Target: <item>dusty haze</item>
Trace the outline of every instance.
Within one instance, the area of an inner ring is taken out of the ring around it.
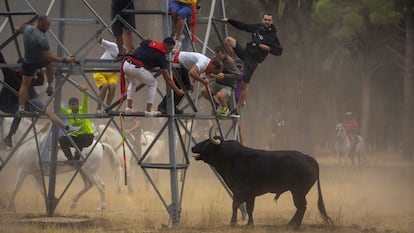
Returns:
[[[164,232],[291,232],[285,225],[295,213],[290,193],[283,194],[276,205],[273,201],[273,195],[265,195],[257,198],[254,214],[256,225],[254,229],[241,227],[229,228],[228,224],[231,216],[231,199],[206,164],[191,159],[184,191],[180,228],[164,229],[160,225],[169,223],[167,213],[151,187],[147,187],[141,169],[137,171],[137,179],[131,181],[136,187],[136,193],[127,196],[125,187],[121,196],[114,192],[114,173],[106,157],[99,173],[106,184],[107,210],[101,213],[93,211],[98,207],[98,193],[95,187],[80,200],[77,210],[69,210],[70,200],[82,186],[80,179],[76,178],[75,182],[56,209],[56,216],[88,216],[95,221],[93,225],[88,227],[46,226],[13,224],[13,220],[31,216],[39,216],[45,213],[44,203],[31,177],[26,180],[16,199],[17,214],[10,213],[4,207],[15,180],[17,165],[13,160],[0,172],[0,224],[0,232]],[[325,114],[321,113],[312,119],[312,133],[316,150],[307,150],[321,163],[321,176],[322,190],[328,213],[336,224],[335,232],[398,232],[403,233],[414,232],[414,165],[413,161],[403,160],[393,146],[386,152],[370,152],[367,156],[368,163],[361,168],[354,168],[349,165],[344,168],[338,166],[332,149],[334,121],[325,122]],[[286,106],[289,101],[283,102],[290,97],[279,98],[284,89],[292,88],[283,85],[289,83],[289,79],[279,79],[279,70],[274,68],[282,65],[282,58],[269,56],[265,62],[260,65],[251,84],[249,97],[242,122],[246,145],[266,149],[303,149],[296,146],[303,143],[295,138],[289,138],[282,144],[271,140],[270,122],[276,111],[294,109],[296,105]],[[70,51],[74,51],[93,35],[98,25],[72,25],[66,27],[64,44]],[[307,196],[308,208],[304,218],[303,232],[332,232],[321,224],[322,220],[317,210],[316,187]],[[79,4],[68,4],[67,18],[94,18],[93,14],[80,2]],[[163,36],[139,22],[156,22],[160,19],[140,16],[137,19],[137,29],[145,35],[161,40]],[[109,1],[90,0],[104,21],[109,22]],[[163,194],[169,201],[169,175],[164,170],[160,176],[159,183]],[[210,122],[199,120],[196,126],[196,135],[198,140],[205,139]],[[10,64],[18,58],[13,43],[2,51]],[[62,93],[64,102],[71,96],[81,97],[80,93],[69,84]],[[153,119],[142,119],[145,128],[156,130],[161,121]],[[30,1],[40,14],[44,14],[47,7],[44,1]],[[89,58],[98,58],[103,51],[96,46],[85,56]],[[137,109],[143,109],[144,94],[138,93],[134,103]],[[286,121],[310,115],[289,115],[296,111],[285,111],[284,116]],[[209,114],[210,110],[205,100],[200,100],[200,112]],[[10,6],[15,10],[27,10],[19,1],[13,1]],[[59,190],[69,179],[69,175],[58,176]],[[309,110],[317,112],[321,103],[317,100],[312,100]],[[59,2],[58,0],[51,13],[52,18],[58,16]],[[4,41],[11,32],[5,29],[0,36],[0,41]],[[79,83],[86,83],[82,76],[73,76]],[[23,22],[27,18],[18,16],[15,23]],[[155,3],[150,1],[141,1],[144,7]],[[94,112],[96,104],[91,100],[90,112]],[[95,124],[106,122],[106,119],[94,119]],[[52,30],[57,33],[56,21],[52,26]],[[55,52],[56,44],[50,39],[52,48]],[[164,83],[160,80],[159,87],[164,90]],[[393,98],[391,91],[383,95]],[[0,151],[2,159],[6,155],[6,151]],[[112,36],[106,32],[105,37],[112,40]],[[204,16],[209,12],[207,6],[203,12]],[[359,89],[355,89],[350,95],[359,93]],[[93,81],[91,74],[87,74],[89,81]],[[203,25],[199,30],[202,39]],[[332,109],[332,115],[339,114]],[[156,104],[161,99],[157,95]],[[351,74],[344,71],[344,76]],[[137,44],[139,39],[133,38]],[[340,121],[340,116],[334,119]],[[2,10],[4,5],[0,3]]]

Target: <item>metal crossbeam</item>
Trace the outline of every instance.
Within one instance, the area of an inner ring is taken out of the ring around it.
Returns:
[[[169,214],[171,225],[177,225],[180,220],[181,206],[187,169],[190,163],[188,157],[191,144],[196,142],[192,135],[197,120],[214,120],[226,138],[233,129],[237,130],[238,119],[229,117],[220,117],[216,115],[199,114],[197,109],[200,83],[198,83],[194,100],[188,93],[186,94],[187,106],[190,112],[178,115],[174,114],[174,105],[172,90],[167,87],[165,92],[167,97],[167,113],[156,117],[166,119],[166,123],[160,130],[153,145],[140,157],[133,151],[133,155],[147,177]],[[62,16],[58,18],[53,18],[52,21],[59,23],[59,36],[55,35],[53,31],[49,32],[57,44],[60,50],[68,55],[74,55],[79,58],[79,64],[52,64],[56,68],[57,86],[55,95],[47,101],[46,107],[56,97],[55,101],[60,102],[60,94],[67,83],[77,87],[77,83],[72,79],[71,75],[79,75],[85,79],[92,92],[88,92],[89,97],[104,107],[108,114],[104,115],[89,114],[61,115],[67,118],[99,118],[108,119],[106,127],[113,123],[118,131],[122,131],[114,119],[119,116],[128,117],[145,117],[144,112],[129,114],[118,110],[120,106],[120,100],[116,101],[109,107],[99,99],[98,95],[86,74],[94,72],[119,72],[121,63],[117,61],[85,58],[92,44],[96,42],[94,34],[72,54],[63,43],[62,43],[64,35],[61,29],[65,24],[102,24],[102,29],[112,33],[111,26],[117,19],[132,30],[139,38],[144,39],[143,35],[124,21],[119,15],[109,23],[105,22],[102,18],[87,0],[82,0],[85,5],[97,19],[72,19]],[[75,177],[80,171],[81,165],[87,160],[89,155],[83,155],[77,170],[59,197],[55,197],[55,191],[56,173],[52,173],[49,182],[49,192],[46,192],[46,186],[44,181],[44,192],[49,194],[46,198],[46,206],[49,217],[53,215],[55,209],[63,195],[65,194]],[[151,179],[146,169],[161,169],[170,171],[170,177],[171,203],[167,203],[156,185]],[[168,136],[169,163],[151,163],[145,162],[145,158],[151,156],[151,148],[157,141],[164,130]],[[162,17],[163,33],[165,37],[171,36],[170,17],[168,10],[168,0],[162,0],[161,10],[123,10],[120,14],[158,15]],[[212,0],[210,12],[208,17],[198,17],[198,23],[208,25],[204,40],[197,38],[198,42],[203,46],[202,53],[206,53],[212,51],[208,44],[212,28],[219,37],[218,28],[213,21],[216,4],[217,0]],[[12,16],[18,15],[37,15],[35,9],[29,2],[25,1],[30,11],[14,11],[0,12],[0,16],[7,16],[8,20],[0,28],[4,28],[7,23],[13,24]],[[72,165],[67,162],[57,161],[56,159],[39,164],[43,170],[56,170],[56,166]],[[0,45],[0,50],[12,41],[16,41],[16,45],[18,49],[17,33],[13,35]],[[11,153],[6,159],[1,159],[0,172],[15,151],[14,147]],[[177,162],[177,151],[179,145],[183,152],[183,161]],[[56,0],[51,0],[46,15],[50,14]],[[33,125],[39,119],[46,116],[36,114],[33,118]],[[0,64],[0,67],[18,67],[18,64]],[[156,78],[160,75],[160,69],[151,70]],[[191,122],[191,129],[186,128],[183,121]],[[172,64],[170,69],[173,73],[179,65]],[[64,4],[60,4],[60,13],[64,12]],[[221,0],[221,7],[224,15],[224,0]],[[0,117],[10,117],[14,115],[0,114]],[[192,35],[186,24],[187,34]],[[231,125],[225,132],[224,125]],[[140,85],[136,91],[141,90],[144,85]],[[179,86],[183,88],[184,84],[179,82]],[[36,16],[28,22],[34,22]],[[178,172],[182,172],[180,181]],[[57,135],[56,127],[53,135]],[[97,137],[99,141],[103,133]],[[192,44],[194,52],[196,47]],[[180,128],[185,129],[180,133]],[[218,177],[224,186],[224,182]],[[128,142],[127,146],[131,148]]]

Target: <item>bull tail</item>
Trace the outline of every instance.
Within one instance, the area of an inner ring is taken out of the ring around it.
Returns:
[[[331,219],[328,215],[325,207],[321,190],[320,180],[319,173],[319,166],[317,166],[317,172],[318,176],[317,180],[318,196],[318,208],[320,213],[324,220],[327,225],[332,227],[334,225],[332,220]]]

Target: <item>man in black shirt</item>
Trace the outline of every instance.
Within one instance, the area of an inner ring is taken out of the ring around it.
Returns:
[[[265,13],[260,24],[247,24],[231,19],[226,18],[222,19],[222,22],[228,23],[238,29],[251,33],[251,41],[247,43],[245,49],[232,37],[226,37],[224,42],[227,52],[235,59],[238,57],[244,61],[244,73],[240,98],[237,105],[237,111],[238,113],[248,94],[248,85],[258,64],[264,61],[269,52],[270,53],[276,56],[280,56],[283,51],[276,33],[276,29],[273,23],[272,15]]]
[[[151,71],[154,68],[159,67],[162,75],[168,86],[174,90],[179,95],[183,95],[184,91],[177,87],[169,74],[168,67],[168,62],[165,55],[171,52],[175,44],[174,38],[168,37],[161,42],[150,40],[144,40],[136,50],[130,55],[125,56],[122,62],[120,75],[121,81],[121,96],[127,93],[127,102],[126,113],[132,113],[136,111],[133,108],[133,99],[138,85],[142,83],[148,86],[146,104],[147,102],[145,114],[147,116],[154,116],[160,114],[160,112],[151,110],[154,101],[157,87],[157,81]],[[129,84],[128,88],[125,87],[125,78],[129,80]]]

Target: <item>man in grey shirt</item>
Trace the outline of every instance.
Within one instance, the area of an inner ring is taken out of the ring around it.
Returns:
[[[45,34],[50,27],[51,22],[49,17],[45,16],[38,16],[36,23],[34,25],[26,24],[21,25],[15,28],[15,30],[23,34],[24,49],[25,51],[22,67],[22,78],[18,95],[18,110],[16,113],[17,117],[22,117],[29,114],[25,109],[26,105],[26,101],[29,95],[29,91],[33,79],[37,70],[46,67],[46,75],[48,83],[47,92],[50,97],[53,93],[53,88],[51,85],[54,78],[54,70],[50,63],[52,62],[69,63],[73,63],[77,60],[72,56],[62,58],[54,56],[49,49],[49,45],[48,40]],[[46,108],[39,109],[45,112],[53,122],[65,130],[65,133],[69,135],[75,132],[79,131],[80,127],[73,127],[67,125],[50,110]],[[37,107],[41,106],[41,102]]]
[[[226,54],[224,47],[218,46],[215,50],[215,54],[217,58],[223,62],[223,72],[216,74],[211,74],[209,77],[215,79],[215,82],[212,82],[208,85],[210,89],[212,95],[216,97],[217,101],[220,106],[217,110],[213,108],[213,111],[217,111],[220,116],[228,116],[230,112],[228,105],[228,99],[231,95],[235,86],[236,80],[241,79],[240,72],[237,67],[235,61],[230,56]],[[210,99],[206,86],[203,86],[200,91],[205,98]]]
[[[51,85],[54,78],[54,70],[50,63],[52,62],[69,63],[75,63],[75,57],[71,56],[63,58],[57,57],[52,54],[49,48],[48,40],[45,34],[50,27],[51,22],[49,17],[45,16],[38,16],[37,20],[34,25],[24,24],[15,28],[19,32],[23,34],[24,49],[25,51],[22,67],[23,77],[18,96],[19,102],[19,108],[16,114],[22,116],[27,115],[25,108],[26,101],[28,97],[28,89],[29,89],[36,70],[46,67],[46,74],[48,83],[47,92],[50,97],[53,93],[53,88]]]

